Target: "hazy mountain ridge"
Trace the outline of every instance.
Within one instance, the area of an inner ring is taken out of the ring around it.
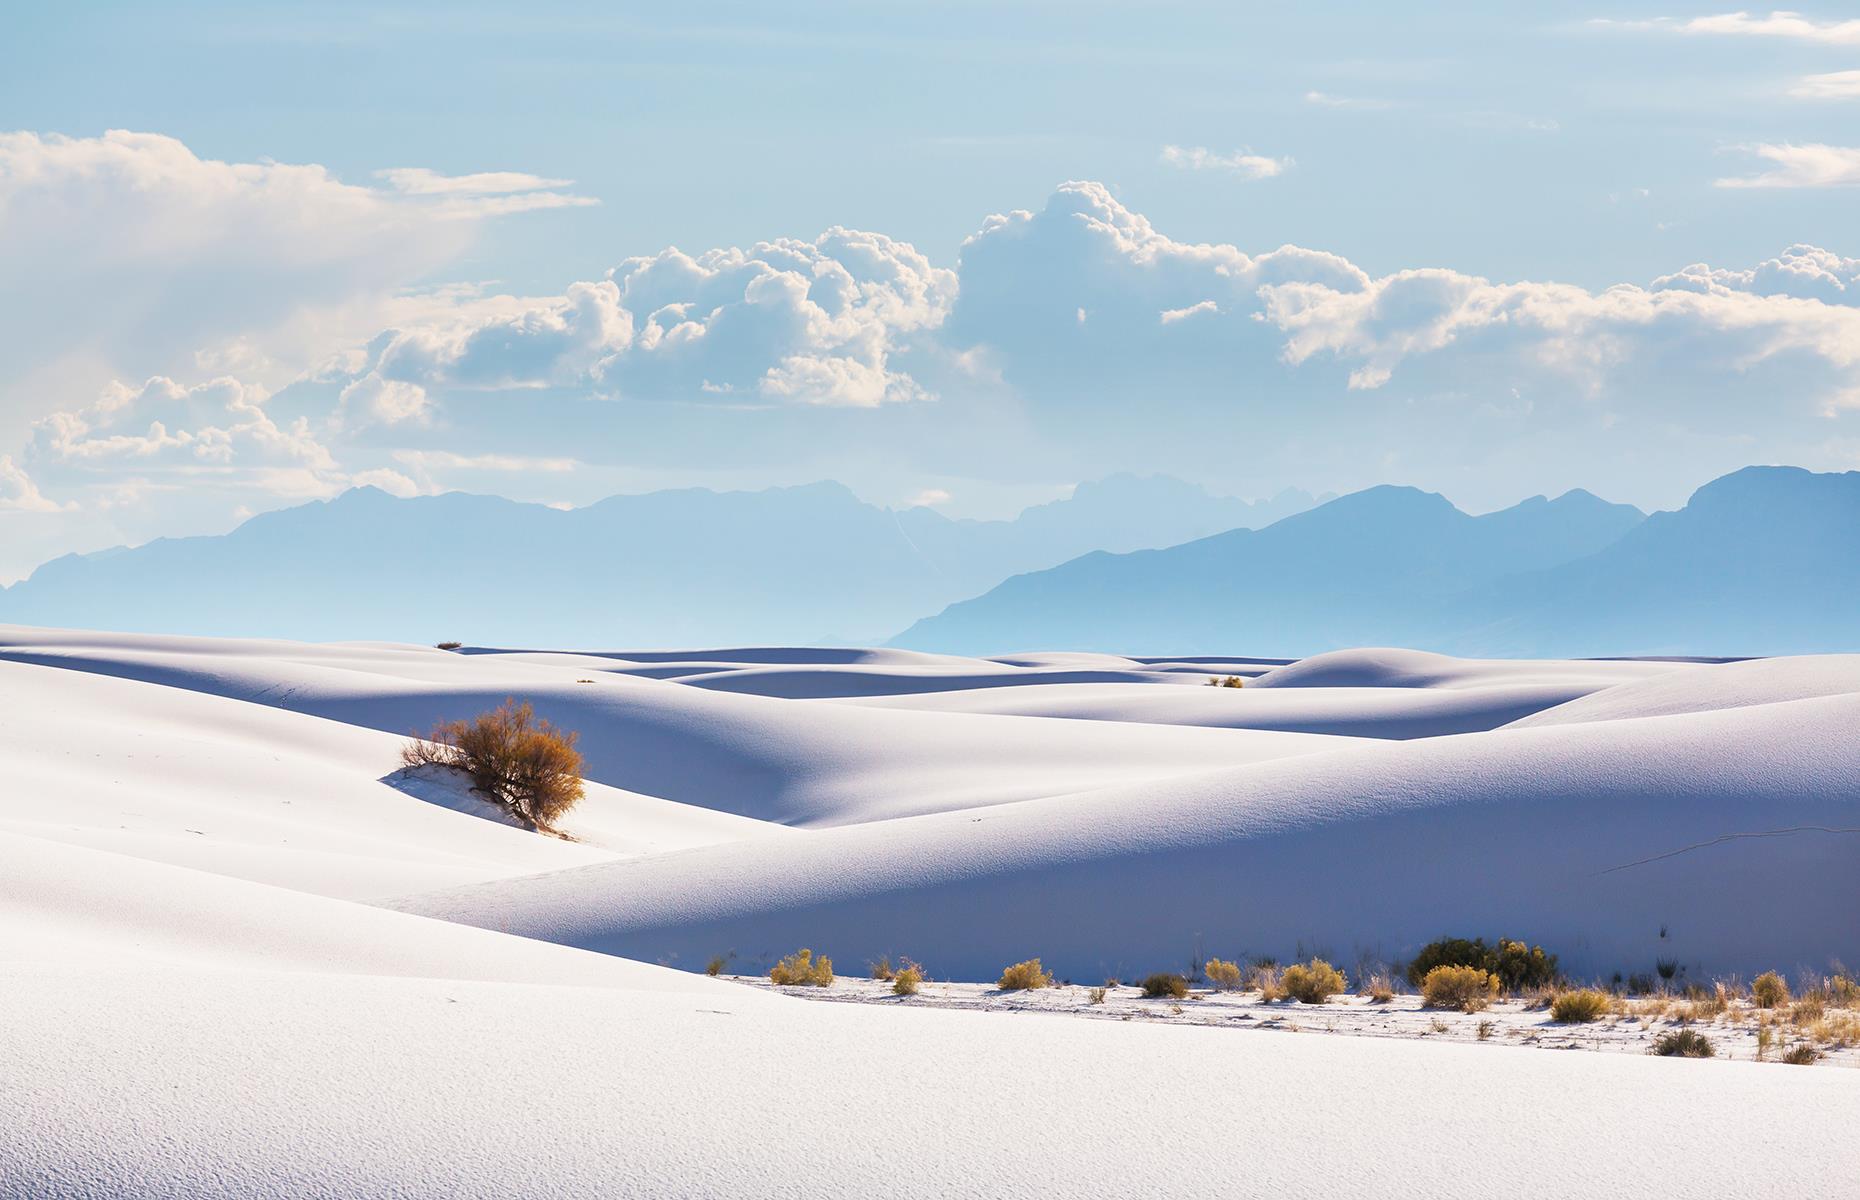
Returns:
[[[1648,516],[1579,491],[1472,518],[1435,495],[1404,488],[1371,488],[1256,531],[1240,531],[1149,554],[1087,556],[1052,570],[1021,576],[908,629],[892,644],[919,649],[984,654],[1062,644],[1088,650],[1113,646],[1180,654],[1241,646],[1258,653],[1301,655],[1361,644],[1401,644],[1451,653],[1500,655],[1771,654],[1843,651],[1860,644],[1860,472],[1817,474],[1791,467],[1750,467],[1704,485],[1681,510]]]
[[[1264,523],[1313,502],[1300,492],[1257,503],[1222,497],[1168,477],[1117,476],[1078,487],[1075,497],[1037,506],[1011,521],[952,520],[926,507],[893,511],[864,503],[837,482],[738,493],[683,489],[617,496],[570,511],[463,492],[399,499],[370,488],[252,518],[227,535],[175,539],[54,560],[0,594],[0,620],[143,631],[157,630],[321,639],[380,638],[578,645],[691,645],[724,642],[873,642],[950,602],[980,593],[1010,575],[1057,564],[1092,549],[1166,545],[1249,522]]]

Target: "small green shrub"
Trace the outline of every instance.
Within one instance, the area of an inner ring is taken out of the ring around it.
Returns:
[[[1608,993],[1594,989],[1578,989],[1558,993],[1551,1003],[1551,1015],[1553,1020],[1560,1023],[1589,1023],[1598,1019],[1608,1011],[1614,1000]]]
[[[1052,986],[1054,978],[1044,970],[1038,957],[1008,966],[1003,972],[997,986],[1001,991],[1032,990]]]
[[[1703,1034],[1691,1029],[1682,1029],[1661,1035],[1654,1043],[1651,1053],[1657,1056],[1700,1058],[1714,1057],[1716,1053],[1713,1043]]]
[[[1224,991],[1236,990],[1240,987],[1242,975],[1241,967],[1235,962],[1216,959],[1210,959],[1205,966],[1205,973],[1210,982],[1219,990]]]
[[[1479,967],[1444,965],[1432,968],[1421,984],[1424,1006],[1432,1008],[1451,1008],[1470,1013],[1484,1010],[1499,991],[1499,980],[1495,975]]]
[[[1285,993],[1305,1004],[1319,1004],[1327,1002],[1332,996],[1346,989],[1346,979],[1331,963],[1314,957],[1308,964],[1295,964],[1284,969],[1280,984]]]
[[[808,986],[825,987],[831,985],[834,980],[831,959],[823,955],[816,961],[810,949],[804,948],[781,960],[768,974],[772,983],[785,986]]]
[[[1777,1007],[1788,1002],[1790,997],[1785,979],[1773,970],[1758,976],[1752,983],[1751,988],[1753,1001],[1758,1007],[1768,1009]]]
[[[1157,973],[1149,976],[1142,982],[1142,992],[1145,997],[1154,998],[1169,997],[1177,999],[1184,998],[1189,994],[1189,987],[1186,979],[1179,974],[1167,973]]]

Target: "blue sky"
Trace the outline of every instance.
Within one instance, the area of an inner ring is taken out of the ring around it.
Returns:
[[[57,552],[228,527],[245,514],[369,482],[405,493],[457,487],[562,503],[662,485],[750,486],[837,477],[881,504],[932,500],[952,514],[1003,514],[1115,469],[1165,470],[1236,495],[1414,482],[1478,509],[1576,485],[1655,507],[1746,461],[1860,466],[1860,23],[1833,7],[1791,15],[1694,5],[1380,5],[819,4],[617,7],[507,5],[248,5],[43,5],[9,14],[1,56],[0,253],[15,263],[0,322],[0,579]]]

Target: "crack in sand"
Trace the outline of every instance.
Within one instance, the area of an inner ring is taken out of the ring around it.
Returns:
[[[1596,872],[1595,876],[1605,875],[1674,857],[1692,851],[1707,848],[1736,840],[1767,838],[1807,832],[1816,832],[1834,834],[1860,834],[1860,827],[1831,827],[1815,825],[1803,825],[1774,830],[1732,833],[1612,867]]]

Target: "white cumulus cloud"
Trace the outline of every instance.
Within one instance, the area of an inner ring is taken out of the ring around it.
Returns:
[[[1714,184],[1721,188],[1819,188],[1860,186],[1860,147],[1842,147],[1816,143],[1799,144],[1760,144],[1748,147],[1748,151],[1772,164],[1770,168],[1754,175],[1719,178]]]

